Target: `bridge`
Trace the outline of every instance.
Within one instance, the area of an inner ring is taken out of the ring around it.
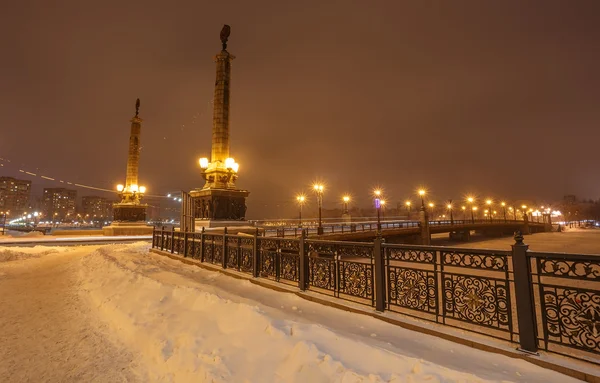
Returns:
[[[428,241],[422,239],[432,234],[448,233],[450,238],[455,240],[468,241],[472,231],[492,236],[510,235],[518,230],[525,233],[537,233],[551,230],[551,223],[531,222],[520,220],[452,220],[429,221],[425,225],[420,221],[405,220],[401,221],[381,221],[381,237],[390,243],[406,243],[421,244]],[[338,241],[348,241],[371,242],[377,237],[377,222],[357,222],[355,223],[340,223],[323,225],[323,235],[318,235],[318,226],[312,225],[301,227],[264,227],[264,235],[270,237],[300,237],[303,229],[310,238]],[[424,226],[428,232],[424,233]]]

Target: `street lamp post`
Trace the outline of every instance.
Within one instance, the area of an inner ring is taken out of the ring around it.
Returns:
[[[506,204],[505,202],[501,202],[501,205],[503,209],[503,215],[505,223],[507,221],[506,210]]]
[[[383,200],[380,201],[382,213],[382,220],[385,220],[385,210],[386,200],[381,199]]]
[[[420,195],[422,205],[421,206],[424,211],[425,207],[424,200],[425,190],[422,189],[418,191],[419,197]]]
[[[381,230],[381,220],[380,216],[381,206],[381,200],[380,198],[381,194],[381,190],[377,189],[374,191],[375,199],[375,206],[377,213],[377,229],[379,233]]]
[[[323,234],[322,219],[322,199],[324,188],[325,187],[321,184],[316,184],[312,186],[317,194],[318,208],[318,228],[317,232],[318,236]]]
[[[428,206],[429,206],[432,217],[432,220],[435,220],[434,206],[435,206],[433,203],[429,203]]]
[[[494,221],[493,220],[492,200],[491,199],[485,200],[488,207],[489,215],[490,222]]]
[[[410,220],[411,201],[406,201],[405,204],[407,208],[407,219]]]
[[[302,228],[302,208],[305,201],[305,196],[303,195],[298,195],[296,198],[298,202],[299,206],[299,227]]]
[[[350,200],[350,197],[348,195],[344,195],[346,196],[343,196],[344,208],[343,214],[349,214],[348,208],[348,204]]]
[[[461,210],[463,211],[463,221],[467,221],[466,220],[466,206],[461,206]],[[464,225],[465,222],[463,222]]]
[[[450,215],[451,225],[454,225],[453,217],[452,200],[449,200],[449,203],[447,205],[448,211],[449,209]]]
[[[526,205],[522,205],[521,208],[522,208],[523,216],[525,217],[527,214],[527,210],[526,212],[527,207]],[[525,220],[525,218],[522,219]]]
[[[476,207],[474,205],[473,207],[474,199],[473,197],[468,197],[467,200],[471,206],[471,221],[473,225],[474,223],[474,212],[476,209]]]

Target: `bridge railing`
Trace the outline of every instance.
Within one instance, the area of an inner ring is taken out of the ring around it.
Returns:
[[[299,237],[303,230],[309,235],[318,235],[318,225],[310,225],[301,227],[297,226],[266,227],[262,228],[265,237],[279,237],[283,238],[290,237]],[[377,230],[377,222],[365,222],[363,223],[358,223],[342,224],[344,223],[323,225],[323,234],[343,234],[348,233],[373,231]],[[429,221],[429,226],[454,226],[475,224],[480,225],[517,224],[522,224],[523,220],[486,219],[468,220],[470,219],[452,220],[449,219],[445,220],[437,220]],[[382,230],[400,229],[407,228],[415,228],[420,227],[419,221],[382,221],[381,226]],[[538,224],[531,222],[532,225]]]
[[[235,235],[225,232],[220,234],[203,232],[183,233],[172,230],[154,230],[152,244],[153,248],[239,272],[255,278],[262,278],[366,305],[380,311],[391,311],[440,324],[478,333],[518,344],[521,349],[531,352],[543,350],[581,359],[600,364],[600,256],[531,252],[518,235],[512,250],[484,250],[396,244],[386,244],[380,236],[373,242],[354,242],[308,239],[305,231],[297,238],[262,237],[256,232],[252,235]]]

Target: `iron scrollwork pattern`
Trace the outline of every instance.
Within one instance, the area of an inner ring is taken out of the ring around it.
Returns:
[[[215,263],[214,258],[214,251],[215,247],[213,237],[213,235],[208,235],[204,234],[204,238],[203,253],[204,251],[203,257],[204,261],[210,262],[211,263]]]
[[[453,266],[488,270],[507,271],[507,257],[505,254],[485,253],[472,253],[461,251],[460,252],[454,251],[443,251],[442,256],[443,264],[449,266]]]
[[[340,270],[339,275],[339,292],[345,294],[362,298],[373,299],[373,264],[347,261],[339,261],[339,266]]]
[[[595,280],[600,281],[600,262],[596,262],[580,260],[553,259],[551,258],[541,258],[539,261],[539,270],[540,275],[574,279]]]
[[[544,329],[545,337],[548,341],[595,353],[600,353],[600,294],[596,291],[571,288],[545,286],[543,291],[542,312],[545,324]]]
[[[299,263],[299,256],[296,254],[283,253],[283,251],[280,255],[280,267],[279,278],[291,281],[298,281]]]
[[[227,240],[227,267],[237,269],[238,267],[238,261],[239,247],[240,243],[238,238],[234,238],[228,237]]]
[[[213,238],[213,252],[214,256],[212,262],[213,263],[218,265],[222,265],[224,255],[223,252],[223,236],[218,235],[214,235]]]
[[[388,278],[389,290],[389,304],[426,312],[436,313],[437,309],[437,280],[434,272],[400,267],[389,266]]]
[[[401,249],[396,248],[386,248],[387,259],[392,260],[408,262],[422,263],[426,263],[431,264],[435,262],[435,252],[428,250]]]
[[[459,275],[446,273],[443,280],[444,288],[444,312],[445,316],[482,326],[486,326],[503,330],[510,330],[511,322],[511,308],[508,293],[509,289],[507,281],[497,279]]]
[[[243,272],[252,273],[254,265],[253,248],[254,243],[254,239],[250,239],[242,238],[241,243],[241,257],[240,261],[239,270]]]
[[[336,272],[335,267],[335,263],[333,259],[313,257],[309,257],[309,285],[314,287],[334,291],[335,289]]]
[[[261,276],[269,278],[270,277],[276,279],[277,277],[277,268],[276,264],[277,256],[277,252],[269,250],[262,250],[260,259],[261,261]]]

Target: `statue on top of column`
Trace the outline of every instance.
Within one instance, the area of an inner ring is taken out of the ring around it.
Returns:
[[[226,50],[227,46],[227,42],[230,35],[230,31],[231,29],[229,25],[225,24],[222,29],[220,34],[220,38],[222,42],[222,49],[225,50]]]

